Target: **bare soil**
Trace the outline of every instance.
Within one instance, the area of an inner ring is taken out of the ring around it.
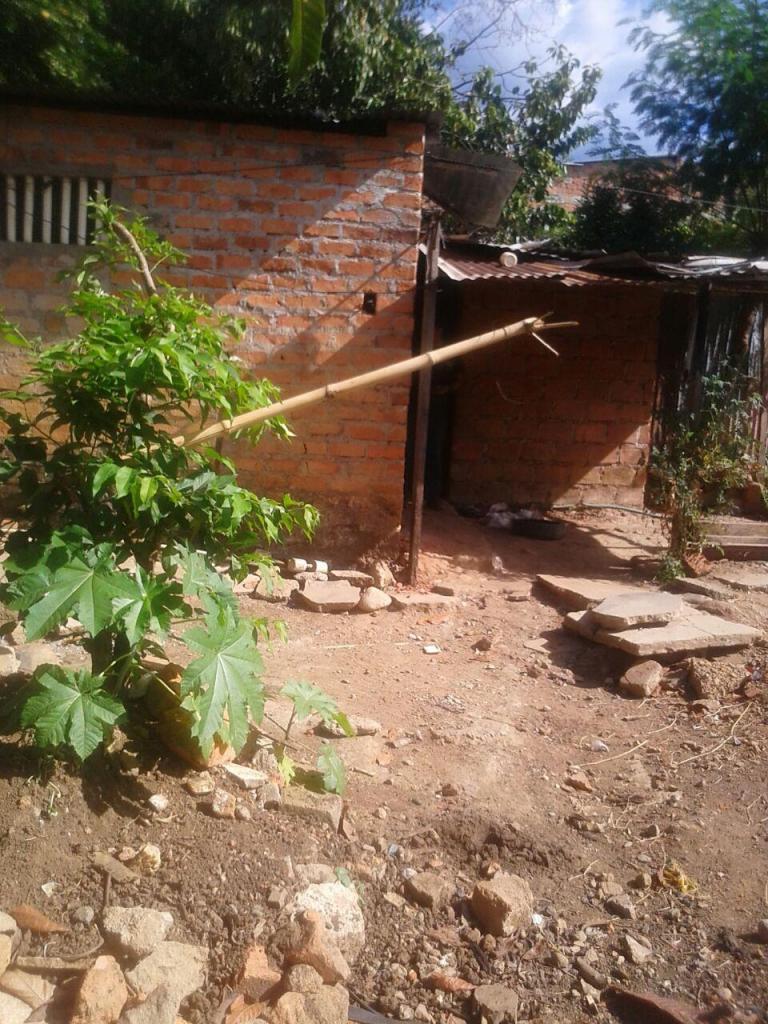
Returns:
[[[425,523],[422,589],[438,582],[455,588],[461,603],[450,609],[333,616],[280,607],[290,639],[265,652],[267,684],[275,691],[287,679],[306,678],[332,694],[346,711],[380,720],[383,734],[337,741],[348,767],[347,816],[356,833],[348,839],[253,805],[251,821],[217,821],[182,787],[187,768],[139,742],[139,773],[129,775],[113,757],[89,766],[83,775],[44,761],[12,741],[0,744],[0,909],[27,902],[73,927],[70,934],[43,940],[25,937],[25,951],[72,955],[95,949],[99,928],[75,923],[74,912],[85,904],[100,912],[106,900],[171,910],[177,923],[172,937],[209,945],[211,958],[208,985],[182,1008],[191,1024],[213,1023],[255,931],[269,945],[281,908],[267,905],[273,886],[296,890],[291,865],[318,862],[347,869],[362,897],[368,941],[350,984],[353,1001],[398,1019],[411,1019],[420,1003],[437,1023],[474,1019],[468,998],[432,990],[424,980],[436,968],[474,983],[505,982],[520,995],[519,1020],[571,1023],[614,1019],[583,978],[592,972],[629,989],[671,995],[722,1018],[768,1021],[768,948],[754,939],[758,920],[768,917],[767,685],[762,681],[768,650],[762,644],[714,661],[719,704],[697,707],[673,665],[667,691],[652,700],[634,701],[619,696],[616,683],[628,660],[561,630],[562,609],[535,586],[530,601],[510,601],[508,591],[538,572],[629,579],[629,558],[656,553],[661,542],[657,520],[614,512],[574,515],[565,539],[551,542],[520,539],[447,514],[434,514]],[[527,932],[499,941],[476,932],[466,900],[476,881],[500,867],[526,877],[535,895],[537,917]],[[135,885],[110,885],[90,862],[93,852],[139,848],[145,841],[158,844],[164,858],[159,872]],[[404,869],[434,870],[456,883],[453,904],[433,914],[402,900]],[[768,594],[743,593],[729,607],[749,624],[765,625]],[[649,940],[654,955],[641,966],[627,961],[622,938],[626,933]],[[605,908],[606,894],[621,890],[631,895],[637,919],[621,919]],[[587,772],[593,791],[573,790],[564,780],[575,765]],[[146,800],[159,791],[170,799],[169,811],[153,816]],[[245,599],[246,612],[273,615],[276,607]],[[490,555],[499,555],[510,574],[501,578],[490,571]],[[49,1011],[50,1021],[66,1019],[66,985],[59,1008]],[[313,749],[319,738],[298,733],[297,741]],[[643,873],[651,877],[651,888],[631,888]],[[488,651],[473,648],[481,637],[491,642]],[[439,654],[424,653],[427,642],[439,645]],[[49,897],[40,886],[56,883]]]

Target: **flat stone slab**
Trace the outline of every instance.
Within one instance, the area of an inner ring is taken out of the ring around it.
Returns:
[[[747,591],[768,591],[768,572],[762,571],[755,571],[724,570],[712,572],[711,577],[738,590]]]
[[[677,577],[670,585],[671,589],[678,592],[701,595],[717,600],[732,600],[735,596],[734,589],[726,584],[714,578],[708,577],[691,578]]]
[[[373,585],[374,581],[373,577],[369,574],[360,570],[330,570],[329,575],[330,579],[334,581],[346,581],[355,586],[365,588]]]
[[[539,574],[535,579],[572,608],[579,610],[592,608],[608,598],[623,595],[649,592],[629,582],[614,580],[568,577]]]
[[[432,593],[425,594],[419,593],[392,593],[392,606],[400,610],[404,610],[410,608],[429,611],[438,609],[455,607],[458,601],[455,597],[440,595]]]
[[[762,635],[756,629],[693,609],[685,609],[680,618],[661,626],[639,627],[627,630],[611,631],[603,629],[591,611],[571,612],[565,616],[564,627],[592,641],[621,650],[640,658],[645,658],[674,653],[705,653],[712,650],[745,646]]]
[[[295,600],[304,607],[314,611],[323,612],[338,612],[349,611],[356,607],[360,598],[360,590],[346,581],[320,581],[308,580],[303,583],[302,588],[295,593]]]
[[[660,592],[639,592],[635,594],[625,594],[607,598],[591,610],[595,619],[602,627],[611,630],[629,629],[635,626],[663,625],[679,617],[683,610],[683,601],[678,595]]]

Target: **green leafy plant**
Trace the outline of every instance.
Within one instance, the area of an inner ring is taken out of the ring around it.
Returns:
[[[238,483],[235,465],[213,447],[188,448],[174,435],[185,420],[198,426],[273,402],[278,392],[268,380],[245,380],[225,348],[243,332],[239,322],[217,317],[210,307],[193,296],[155,280],[156,268],[183,258],[139,220],[126,224],[104,203],[95,210],[101,224],[100,241],[78,269],[68,311],[81,325],[73,339],[47,345],[30,342],[9,326],[4,335],[28,347],[32,365],[17,390],[4,392],[1,416],[6,428],[0,460],[0,478],[6,503],[12,503],[17,523],[6,537],[5,583],[0,596],[22,619],[28,639],[43,638],[71,617],[91,658],[90,671],[45,665],[36,672],[17,713],[0,715],[33,732],[39,746],[69,750],[81,761],[90,756],[142,691],[143,658],[162,654],[170,636],[186,645],[192,655],[174,695],[203,756],[218,742],[242,747],[251,722],[261,722],[265,696],[256,641],[268,632],[267,624],[242,619],[231,583],[253,567],[269,565],[266,547],[295,529],[310,537],[317,521],[317,510],[286,495],[280,501],[255,494]],[[127,265],[137,280],[120,290],[109,291],[102,282],[103,271]],[[282,438],[290,436],[284,420],[275,417],[263,428]],[[298,696],[302,708],[322,704],[320,697]],[[247,433],[255,444],[262,429]]]
[[[353,736],[355,733],[346,715],[331,697],[313,684],[301,681],[292,681],[285,684],[280,694],[293,702],[291,715],[285,729],[285,742],[288,742],[294,722],[304,721],[314,715],[327,725],[336,724],[346,736]],[[317,770],[322,776],[325,788],[331,792],[342,793],[346,786],[346,774],[344,765],[332,744],[326,742],[321,747],[317,760]],[[291,761],[286,771],[296,770]]]
[[[665,430],[663,442],[654,448],[651,469],[656,501],[667,514],[669,545],[662,569],[662,578],[670,579],[685,573],[685,558],[701,551],[705,538],[703,522],[706,511],[722,511],[727,508],[730,493],[753,480],[762,481],[765,471],[755,457],[752,428],[753,416],[764,405],[752,379],[735,369],[725,367],[718,373],[702,378],[700,397],[694,408],[679,412]]]

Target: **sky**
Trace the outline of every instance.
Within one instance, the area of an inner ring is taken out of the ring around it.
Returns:
[[[494,40],[477,48],[469,60],[470,65],[487,63],[499,69],[514,66],[527,57],[543,57],[554,42],[563,43],[583,64],[598,64],[603,72],[598,94],[589,112],[597,113],[611,103],[617,103],[615,112],[622,122],[637,131],[637,126],[627,89],[621,89],[628,76],[642,66],[642,55],[636,53],[627,40],[631,26],[619,24],[624,19],[636,19],[642,11],[644,0],[521,0],[515,8],[525,26],[515,25],[508,18]],[[468,23],[461,25],[461,19],[487,18],[488,11],[497,0],[488,0],[488,8],[484,12],[482,0],[443,0],[441,7],[450,16],[444,28],[446,32],[452,24],[465,31]],[[641,142],[650,154],[658,151],[655,141],[641,135]],[[587,158],[586,152],[572,154],[576,160]],[[660,27],[660,21],[656,17],[653,27]]]

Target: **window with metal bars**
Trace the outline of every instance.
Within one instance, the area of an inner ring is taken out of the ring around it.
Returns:
[[[0,241],[76,245],[87,245],[93,240],[96,224],[93,213],[88,204],[91,199],[111,197],[111,182],[104,178],[0,173]]]

